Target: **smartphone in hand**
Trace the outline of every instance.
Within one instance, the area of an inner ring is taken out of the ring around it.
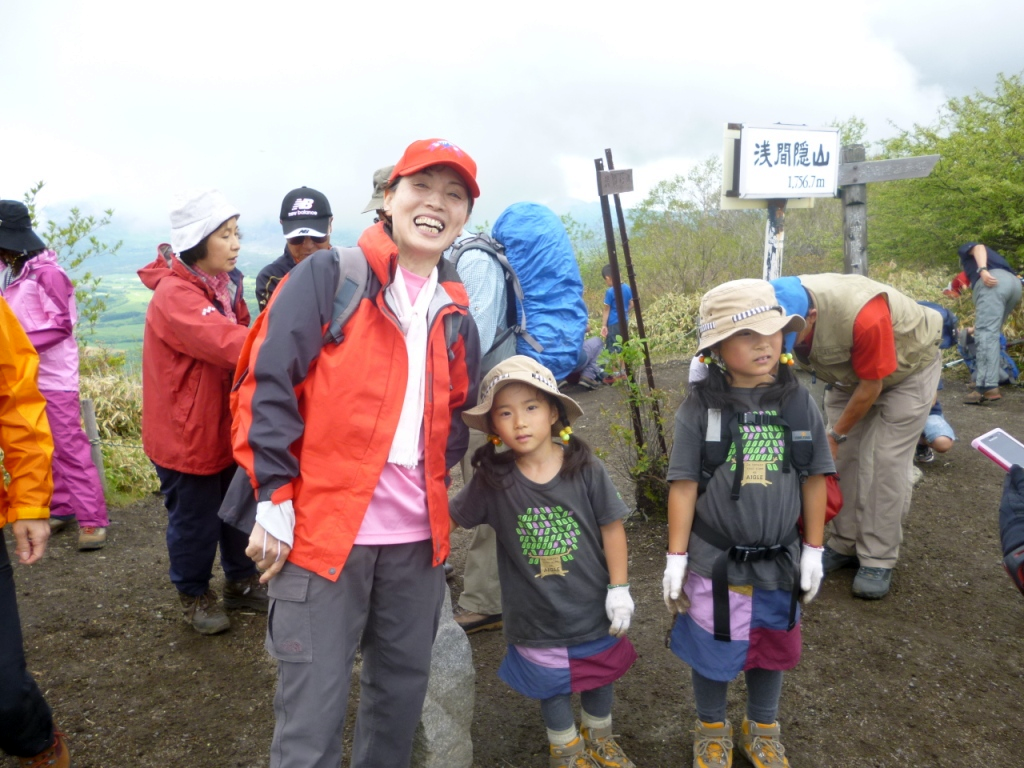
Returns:
[[[1014,464],[1024,467],[1024,444],[1000,428],[996,428],[972,440],[971,445],[989,458],[1005,470],[1009,469]]]

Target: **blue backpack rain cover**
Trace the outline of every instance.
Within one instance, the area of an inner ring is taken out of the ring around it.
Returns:
[[[551,209],[537,203],[515,203],[500,214],[492,229],[493,238],[504,246],[507,259],[515,271],[523,290],[522,311],[528,319],[528,332],[543,347],[543,352],[536,352],[522,337],[516,336],[516,353],[531,357],[550,369],[557,381],[566,378],[577,367],[588,324],[588,311],[583,299],[583,283],[569,237],[560,219]]]

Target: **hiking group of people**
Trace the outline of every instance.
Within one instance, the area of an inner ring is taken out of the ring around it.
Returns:
[[[614,298],[606,297],[600,339],[581,345],[579,359],[558,373],[517,347],[495,348],[507,326],[508,282],[490,257],[443,258],[465,229],[480,191],[475,161],[451,141],[413,141],[394,165],[377,170],[369,206],[377,215],[353,248],[331,248],[333,214],[325,195],[305,186],[291,191],[280,208],[286,250],[256,278],[260,315],[253,321],[241,293],[239,211],[215,190],[183,196],[171,212],[171,239],[139,276],[154,291],[147,314],[143,352],[143,445],[156,468],[166,506],[169,572],[187,622],[203,635],[229,629],[226,607],[268,612],[265,648],[278,664],[270,761],[273,767],[334,768],[340,763],[352,668],[358,651],[363,658],[351,765],[408,766],[431,671],[431,650],[441,617],[451,528],[472,527],[463,594],[454,616],[468,633],[502,626],[509,646],[497,674],[516,692],[539,701],[552,768],[634,767],[613,733],[614,685],[639,658],[628,636],[634,609],[628,574],[627,508],[602,462],[572,428],[583,409],[563,390],[571,372],[586,389],[601,382],[596,355],[622,333]],[[756,768],[787,766],[778,711],[784,673],[799,662],[801,606],[814,599],[827,572],[856,566],[853,595],[876,600],[888,594],[912,491],[910,470],[939,387],[942,316],[890,287],[856,275],[819,274],[765,281],[735,280],[708,290],[699,306],[698,359],[677,416],[667,478],[670,484],[663,600],[675,617],[669,647],[690,667],[696,708],[692,759],[698,768],[729,767],[735,743]],[[59,428],[47,427],[51,400],[35,370],[52,335],[26,336],[1,300],[0,442],[11,482],[0,508],[12,524],[21,563],[38,561],[51,530],[50,453],[56,484]],[[29,765],[70,765],[67,747],[25,665],[9,562],[0,563],[0,748]],[[726,711],[728,684],[743,671],[747,687],[746,711],[735,742]],[[824,417],[790,369],[796,364],[827,383]],[[845,503],[829,540],[824,536],[830,486],[837,472]],[[251,508],[246,525],[224,512],[234,486]],[[223,600],[209,587],[218,549],[225,576]],[[464,487],[449,501],[450,470],[461,462]],[[978,373],[981,403],[998,399],[986,373]],[[106,527],[106,517],[87,518],[77,507],[80,530]],[[979,267],[995,270],[995,258],[970,250]]]

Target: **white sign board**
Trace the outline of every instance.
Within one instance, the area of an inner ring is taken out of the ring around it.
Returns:
[[[740,153],[739,198],[762,199],[834,197],[837,191],[840,160],[838,128],[810,128],[802,126],[775,125],[762,127],[743,125],[740,132]]]

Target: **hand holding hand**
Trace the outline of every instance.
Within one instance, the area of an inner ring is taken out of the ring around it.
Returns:
[[[663,581],[663,593],[664,601],[669,611],[673,613],[685,613],[689,606],[689,602],[683,593],[683,586],[688,566],[688,554],[668,554]]]
[[[614,587],[609,589],[606,598],[606,613],[611,623],[609,634],[616,637],[623,637],[629,628],[634,610],[634,603],[630,595],[628,585]]]
[[[823,566],[823,547],[814,547],[804,543],[802,547],[802,552],[800,562],[800,588],[803,593],[802,600],[804,604],[810,603],[818,592],[824,575]]]

